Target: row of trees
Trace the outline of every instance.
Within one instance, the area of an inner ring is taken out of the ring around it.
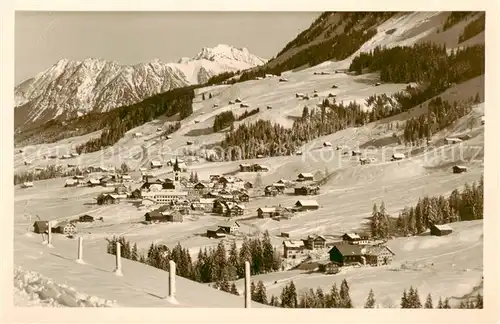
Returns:
[[[445,31],[450,28],[452,27],[470,15],[474,13],[473,12],[467,11],[454,11],[450,13],[445,22],[443,25],[443,31]]]
[[[428,110],[426,114],[407,120],[404,127],[403,138],[404,143],[407,144],[417,145],[421,144],[426,140],[430,140],[431,136],[439,131],[448,127],[458,120],[471,112],[472,102],[477,103],[479,102],[479,92],[474,99],[470,98],[468,102],[455,102],[451,103],[443,100],[439,97],[432,99],[428,102]]]
[[[485,30],[485,15],[483,12],[480,16],[469,23],[465,26],[463,31],[460,35],[457,42],[461,43],[477,35]]]
[[[280,257],[271,244],[269,233],[266,231],[262,238],[258,237],[253,239],[249,239],[245,238],[239,251],[233,241],[228,252],[221,241],[216,248],[204,249],[200,249],[196,259],[192,260],[188,250],[182,247],[179,242],[172,250],[164,245],[152,243],[148,251],[147,255],[138,254],[135,260],[139,261],[160,269],[168,270],[168,263],[170,259],[177,263],[177,274],[181,276],[198,282],[207,283],[212,282],[219,286],[229,287],[229,282],[244,277],[244,261],[249,261],[251,265],[251,274],[254,275],[275,271],[280,268]],[[131,259],[132,254],[130,248],[130,243],[123,237],[118,238],[114,237],[108,240],[108,253],[116,254],[115,246],[117,241],[123,244],[122,257]]]
[[[26,182],[30,182],[34,181],[50,179],[54,178],[75,176],[84,174],[84,170],[77,167],[65,170],[62,166],[48,165],[44,169],[37,171],[27,171],[21,172],[14,174],[14,185],[20,184]]]
[[[91,139],[87,142],[78,146],[75,150],[79,153],[85,153],[97,151],[103,148],[114,144],[129,130],[164,115],[168,117],[178,114],[181,120],[192,114],[192,101],[194,97],[194,91],[192,87],[176,89],[149,98],[139,103],[124,107],[117,108],[107,113],[103,113],[104,123],[100,129],[104,128],[99,138]]]
[[[214,132],[217,132],[228,127],[232,125],[236,119],[236,118],[232,111],[224,111],[224,112],[217,114],[214,119],[213,126],[212,128]]]
[[[391,217],[387,212],[384,202],[382,202],[379,209],[374,203],[370,226],[372,237],[379,238],[388,238],[394,236],[416,235],[424,232],[433,224],[445,224],[457,221],[465,221],[483,219],[484,189],[484,181],[482,176],[479,183],[466,184],[461,192],[456,189],[451,192],[448,198],[442,196],[426,197],[419,199],[416,205],[411,207],[405,207],[399,214],[397,219]]]

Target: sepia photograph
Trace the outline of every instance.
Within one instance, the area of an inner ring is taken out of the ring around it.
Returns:
[[[17,10],[14,17],[13,169],[13,221],[13,306],[38,308],[97,307],[324,309],[483,309],[484,292],[485,136],[485,49],[486,11],[362,11],[356,11],[165,11],[101,11]]]

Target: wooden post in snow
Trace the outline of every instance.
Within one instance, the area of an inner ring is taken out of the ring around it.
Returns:
[[[245,261],[245,287],[244,291],[245,297],[245,308],[251,308],[251,292],[250,273],[250,265],[249,261]]]
[[[169,298],[171,301],[175,301],[175,297],[176,287],[175,288],[176,282],[176,265],[174,261],[170,259],[169,264]]]
[[[46,222],[48,223],[48,241],[47,246],[52,248],[53,247],[52,242],[52,227],[51,227],[52,225],[50,221]]]
[[[78,257],[76,261],[76,262],[80,263],[84,263],[83,260],[82,255],[83,257],[83,237],[80,236],[78,239]]]
[[[121,257],[121,244],[118,242],[116,242],[116,267],[115,271],[114,271],[117,276],[123,276],[122,270]]]

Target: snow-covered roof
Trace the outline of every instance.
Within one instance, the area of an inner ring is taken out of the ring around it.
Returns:
[[[154,160],[152,162],[151,160],[151,165],[156,166],[161,166],[162,164],[160,161]]]
[[[361,239],[361,238],[358,234],[354,233],[346,233],[345,236],[346,234],[349,238],[354,239]]]
[[[296,203],[296,205],[305,206],[319,206],[318,202],[315,200],[298,200]]]
[[[405,155],[402,153],[395,153],[391,156],[394,158],[405,158]]]
[[[260,210],[265,213],[269,213],[277,211],[276,210],[276,208],[274,207],[262,207],[257,209]]]
[[[300,240],[286,240],[288,241],[283,241],[283,245],[287,248],[299,248],[304,247],[304,242]]]
[[[304,177],[312,177],[314,176],[310,173],[300,173],[298,176],[299,178]]]
[[[443,225],[434,225],[437,229],[442,230],[453,230],[450,226],[446,224],[441,224]]]

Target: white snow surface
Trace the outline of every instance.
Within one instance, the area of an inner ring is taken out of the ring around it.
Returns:
[[[28,306],[47,307],[111,307],[116,306],[116,301],[107,300],[94,296],[90,296],[77,292],[75,288],[62,284],[57,284],[52,280],[32,271],[28,271],[20,267],[16,267],[14,273],[14,305],[24,307]]]

